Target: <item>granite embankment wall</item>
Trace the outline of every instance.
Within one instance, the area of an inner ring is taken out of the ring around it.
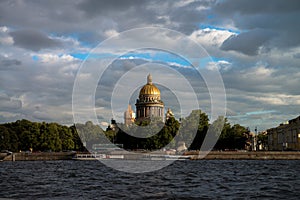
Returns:
[[[212,151],[207,154],[203,152],[200,153],[196,151],[186,152],[185,155],[190,155],[192,160],[202,159],[209,160],[267,160],[300,160],[300,152],[293,152],[283,151],[278,152],[274,151],[251,151],[247,152],[239,151]],[[5,157],[3,161],[33,161],[54,160],[68,160],[72,159],[75,154],[74,152],[52,152],[46,153],[14,153]],[[124,155],[125,160],[127,155]],[[138,159],[140,158],[135,158]]]
[[[72,157],[76,154],[73,152],[44,152],[40,153],[14,153],[5,157],[4,160],[5,161],[35,161],[52,160],[67,160],[72,159]]]
[[[207,154],[206,153],[192,152],[187,153],[187,155],[191,155],[192,160],[193,159],[203,159],[210,160],[214,159],[225,160],[300,160],[300,152],[278,151],[279,152],[273,151],[222,151],[212,151]]]

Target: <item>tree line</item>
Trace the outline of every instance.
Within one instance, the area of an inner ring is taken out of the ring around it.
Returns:
[[[70,127],[58,124],[59,123],[32,122],[28,120],[22,119],[15,122],[7,123],[0,125],[0,150],[9,150],[14,152],[34,150],[32,151],[54,151],[56,152],[66,150],[75,150],[80,151],[84,149],[83,145],[76,131],[75,126],[70,126]]]
[[[15,122],[0,124],[0,150],[9,150],[14,152],[31,150],[36,151],[62,151],[66,150],[83,151],[87,149],[92,149],[93,144],[103,144],[111,142],[113,143],[122,144],[124,149],[141,149],[154,150],[164,148],[176,148],[179,142],[184,141],[190,150],[199,150],[207,136],[213,138],[219,138],[213,149],[244,149],[248,144],[250,135],[248,129],[238,124],[232,125],[225,119],[221,117],[210,125],[208,115],[200,110],[194,110],[185,118],[178,120],[173,117],[168,118],[164,123],[157,119],[152,119],[151,123],[147,121],[140,122],[131,126],[126,126],[123,124],[114,124],[114,127],[110,127],[105,130],[91,122],[69,126],[61,125],[57,123],[33,122],[23,119]]]
[[[251,137],[249,129],[238,124],[231,125],[225,117],[220,117],[211,124],[210,125],[208,115],[200,110],[193,110],[187,118],[183,118],[179,121],[172,117],[166,120],[164,125],[162,126],[159,120],[155,123],[149,125],[147,121],[138,124],[139,126],[126,126],[121,124],[116,130],[106,129],[110,136],[110,140],[123,145],[125,149],[144,149],[153,150],[160,149],[164,147],[169,148],[176,148],[180,142],[184,142],[189,149],[190,150],[200,150],[202,146],[202,150],[213,150],[208,147],[203,146],[205,137],[212,141],[216,141],[213,147],[214,150],[222,150],[231,149],[229,150],[243,149],[247,148],[250,144]],[[141,136],[140,127],[147,125],[142,132],[147,133],[146,137],[140,138],[134,136]],[[209,144],[209,141],[205,143]]]

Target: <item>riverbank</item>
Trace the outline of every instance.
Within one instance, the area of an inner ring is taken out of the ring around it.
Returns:
[[[201,160],[199,159],[208,160],[300,160],[300,152],[286,151],[212,151],[208,153],[204,152],[194,151],[189,151],[184,154],[184,156],[188,156],[192,160]],[[42,152],[40,153],[14,153],[3,158],[3,161],[36,161],[57,160],[71,160],[76,156],[76,152]],[[128,153],[130,154],[115,155],[117,154],[108,154],[108,158],[114,158],[118,155],[118,159],[128,159],[132,160],[136,159],[138,160],[143,154],[134,154]],[[161,155],[167,155],[165,154],[158,154]]]
[[[20,153],[13,153],[9,155],[8,155],[2,160],[5,161],[37,161],[54,160],[70,160],[75,156],[76,152],[49,152],[31,153],[27,153],[24,152]]]
[[[9,154],[6,153],[0,153],[0,161],[1,161]]]
[[[194,160],[202,159],[209,160],[300,160],[300,152],[290,151],[212,151],[208,153],[196,151],[192,151],[194,152],[186,152],[185,155],[187,155],[191,156],[191,159]]]

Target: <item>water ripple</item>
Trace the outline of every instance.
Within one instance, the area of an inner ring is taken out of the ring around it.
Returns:
[[[165,168],[154,172],[139,174],[133,174],[117,171],[107,167],[98,161],[48,161],[4,162],[0,163],[0,198],[20,199],[144,199],[253,199],[297,199],[300,195],[300,161],[283,161],[227,160],[199,160],[197,161],[177,161]]]

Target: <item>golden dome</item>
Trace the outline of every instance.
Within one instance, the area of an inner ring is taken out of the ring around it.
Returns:
[[[140,95],[148,95],[152,94],[156,95],[160,95],[160,91],[156,86],[152,84],[153,85],[147,84],[145,85],[144,85],[140,91]]]
[[[140,91],[139,95],[160,95],[160,91],[152,82],[152,76],[149,74],[147,77],[147,84],[143,86],[141,90]]]

